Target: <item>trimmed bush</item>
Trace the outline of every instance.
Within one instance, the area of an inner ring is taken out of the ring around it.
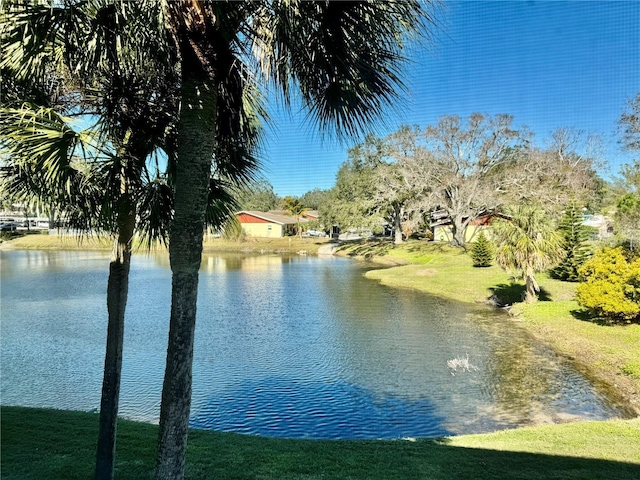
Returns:
[[[621,246],[616,248],[606,248],[584,263],[578,270],[582,281],[577,287],[576,296],[578,303],[589,310],[593,315],[619,320],[640,320],[640,258],[628,261]]]

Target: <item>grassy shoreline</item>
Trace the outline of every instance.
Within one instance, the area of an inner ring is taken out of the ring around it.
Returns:
[[[236,241],[206,236],[203,245],[203,252],[221,252],[234,253],[265,254],[269,253],[280,254],[316,255],[319,248],[328,243],[328,239],[323,239],[307,237],[291,237],[267,239],[258,239],[252,238],[242,241]],[[61,235],[54,234],[50,235],[34,233],[3,241],[0,245],[0,250],[108,250],[112,249],[113,239],[103,236],[96,236],[80,237],[65,234]],[[144,253],[149,250],[148,246],[141,241],[137,241],[134,245],[134,251]],[[159,244],[150,246],[152,251],[167,252],[166,246]]]
[[[418,478],[437,480],[454,479],[592,479],[631,479],[640,477],[640,419],[623,421],[587,422],[519,429],[486,434],[435,439],[375,440],[298,440],[271,438],[198,430],[191,430],[187,452],[187,479],[301,479],[400,480]],[[91,478],[97,434],[98,415],[91,413],[8,407],[2,407],[1,477],[14,480],[48,478],[82,479]],[[119,420],[115,479],[152,479],[157,433],[156,425]]]
[[[640,416],[640,324],[612,325],[586,318],[574,300],[576,284],[555,280],[546,275],[540,275],[538,280],[542,290],[540,301],[530,305],[519,303],[524,287],[520,282],[513,282],[506,273],[496,266],[485,268],[473,268],[471,257],[462,250],[442,244],[415,241],[396,246],[386,242],[367,242],[342,245],[337,255],[367,259],[391,267],[367,272],[366,276],[391,287],[416,289],[436,296],[467,303],[487,303],[487,299],[492,296],[502,303],[511,304],[510,313],[532,335],[572,361],[580,371],[610,392],[633,411]]]

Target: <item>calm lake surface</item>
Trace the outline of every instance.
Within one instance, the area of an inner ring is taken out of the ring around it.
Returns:
[[[415,291],[390,289],[361,276],[368,267],[348,259],[308,257],[205,255],[201,272],[196,337],[191,425],[198,428],[294,438],[379,438],[424,437],[480,432],[547,422],[632,416],[596,389],[566,361],[532,340],[511,320],[500,312],[444,301]],[[106,287],[109,256],[99,252],[2,251],[1,256],[1,404],[94,411],[99,408],[106,329]],[[152,422],[158,421],[170,306],[170,274],[167,255],[138,255],[133,258],[126,324],[120,414],[126,418]]]

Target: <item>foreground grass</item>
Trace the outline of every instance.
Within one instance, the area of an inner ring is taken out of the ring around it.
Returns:
[[[485,435],[464,436],[438,440],[352,441],[285,440],[197,430],[191,432],[187,456],[187,479],[350,479],[354,480],[421,479],[631,479],[640,478],[640,420],[627,421],[591,422],[521,429]],[[66,478],[71,479],[91,479],[98,420],[97,414],[7,407],[2,407],[2,478],[9,480]],[[121,420],[118,427],[116,479],[151,479],[153,473],[157,426]]]
[[[363,257],[389,265],[401,265],[392,268],[369,271],[366,276],[393,287],[412,288],[457,301],[483,303],[493,295],[505,304],[515,304],[511,311],[528,331],[563,355],[573,359],[577,368],[615,394],[636,413],[640,414],[640,325],[608,324],[598,319],[589,319],[573,299],[576,284],[555,280],[546,275],[540,275],[538,279],[541,289],[540,301],[530,305],[519,304],[525,286],[520,282],[514,282],[500,267],[474,268],[470,257],[464,250],[437,243],[416,241],[394,246],[388,242],[371,242],[345,245],[339,254],[350,256]]]

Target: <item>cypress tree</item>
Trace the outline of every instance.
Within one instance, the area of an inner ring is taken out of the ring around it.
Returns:
[[[563,216],[559,226],[559,230],[563,237],[563,243],[566,254],[564,259],[552,272],[554,277],[565,281],[576,282],[579,280],[578,269],[590,256],[590,252],[586,244],[588,237],[588,229],[582,223],[582,216],[575,202],[572,201],[568,206]]]
[[[475,267],[487,267],[491,266],[494,259],[494,249],[493,245],[486,237],[482,231],[473,246],[471,252],[471,256]]]

